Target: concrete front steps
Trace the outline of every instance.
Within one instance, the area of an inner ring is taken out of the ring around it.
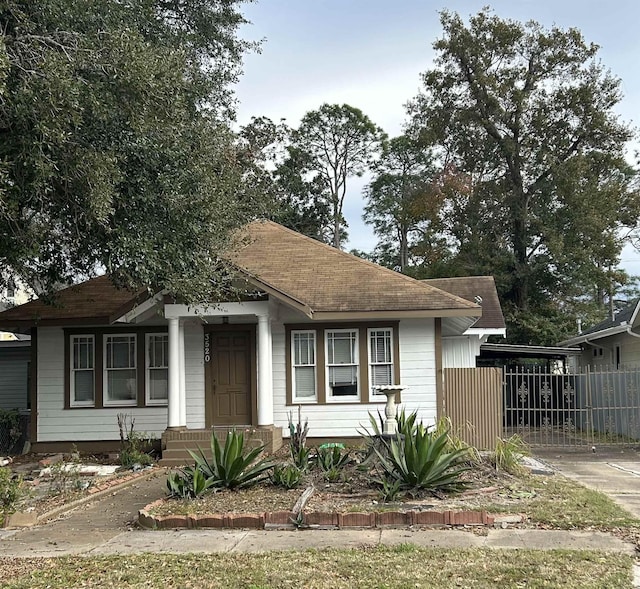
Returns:
[[[256,447],[264,444],[266,453],[272,453],[278,450],[282,445],[282,428],[272,426],[264,427],[242,426],[217,426],[207,429],[195,429],[167,430],[162,435],[162,457],[158,464],[164,467],[175,468],[194,463],[189,450],[197,452],[200,447],[207,457],[211,457],[211,437],[212,431],[223,445],[228,432],[235,430],[239,433],[243,433],[245,441],[245,447]]]

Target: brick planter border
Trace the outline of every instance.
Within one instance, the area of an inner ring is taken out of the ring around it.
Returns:
[[[527,518],[523,515],[489,514],[485,511],[413,511],[355,512],[340,513],[334,512],[304,512],[300,521],[293,512],[283,511],[256,513],[224,513],[201,515],[155,515],[150,512],[163,503],[165,499],[160,499],[146,506],[138,512],[138,523],[141,527],[151,529],[174,529],[178,528],[197,529],[201,528],[262,529],[284,529],[307,528],[329,529],[352,528],[392,528],[416,526],[505,526],[525,522]]]

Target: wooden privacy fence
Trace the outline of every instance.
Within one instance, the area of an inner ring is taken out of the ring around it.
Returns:
[[[451,420],[454,432],[467,443],[481,450],[494,450],[497,438],[502,437],[503,425],[502,369],[491,367],[485,368],[444,368],[443,373],[443,387],[442,414]]]

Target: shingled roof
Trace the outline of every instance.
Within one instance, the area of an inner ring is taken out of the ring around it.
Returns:
[[[457,315],[478,316],[482,313],[479,306],[462,298],[347,253],[269,221],[256,221],[249,224],[246,229],[247,243],[230,258],[241,269],[267,290],[291,299],[304,306],[309,315],[318,318],[323,315],[367,312],[420,312],[425,315],[440,316]]]
[[[482,308],[482,315],[472,327],[480,329],[506,329],[505,323],[493,276],[470,276],[466,277],[440,278],[423,280],[423,282],[442,290],[456,295],[470,302],[478,302]]]
[[[241,245],[227,257],[258,287],[298,308],[314,319],[375,314],[431,316],[479,316],[483,311],[478,305],[455,295],[341,251],[269,221],[256,221],[247,225],[242,231]],[[108,276],[101,276],[59,291],[55,307],[38,300],[0,313],[0,326],[15,327],[37,324],[61,325],[71,323],[110,324],[147,297],[146,291],[134,293],[115,287]]]
[[[146,291],[134,292],[124,289],[117,289],[108,276],[100,276],[76,285],[70,286],[58,292],[55,303],[51,305],[37,299],[33,301],[12,308],[0,313],[0,325],[12,328],[42,323],[53,325],[62,325],[71,323],[80,324],[110,324],[148,297]]]

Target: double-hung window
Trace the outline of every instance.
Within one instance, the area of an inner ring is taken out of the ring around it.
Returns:
[[[368,333],[369,375],[369,380],[371,395],[377,394],[373,387],[394,384],[393,331],[391,328],[369,328]]]
[[[316,383],[316,338],[315,331],[301,331],[292,331],[291,335],[292,393],[294,402],[311,402],[317,400]]]
[[[150,333],[146,335],[146,404],[151,405],[166,404],[168,400],[168,334],[164,333]]]
[[[357,399],[359,395],[358,377],[359,367],[358,329],[334,329],[325,331],[326,345],[326,374],[328,398],[338,400],[350,400]]]
[[[137,378],[136,355],[136,334],[123,334],[121,335],[104,335],[104,382],[103,391],[104,397],[103,401],[104,405],[137,405]]]
[[[71,352],[72,360],[70,374],[70,405],[74,407],[80,407],[85,406],[90,407],[95,405],[95,341],[93,335],[75,335],[71,337]]]

